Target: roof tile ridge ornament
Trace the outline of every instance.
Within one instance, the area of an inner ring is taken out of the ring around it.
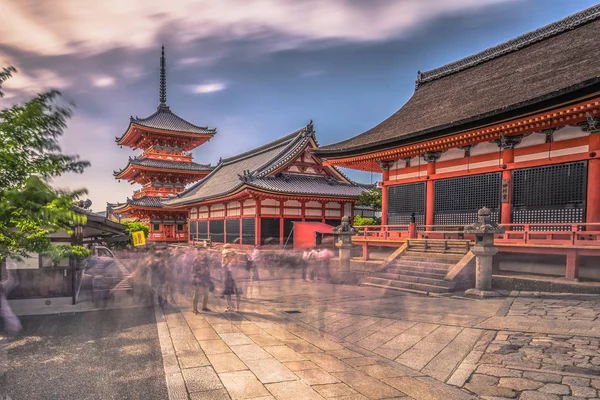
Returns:
[[[305,136],[309,136],[315,133],[314,126],[312,118],[309,123],[305,126],[303,134]]]
[[[423,72],[421,83],[426,83],[480,64],[518,50],[549,38],[563,33],[600,18],[600,4],[598,4],[554,22],[541,27],[489,48],[477,53],[433,69]]]
[[[160,69],[159,94],[159,103],[158,110],[170,111],[169,107],[166,103],[167,96],[166,73],[166,64],[165,49],[163,44],[161,48]]]
[[[415,82],[415,92],[423,82],[423,74],[419,69],[417,73],[417,78]]]

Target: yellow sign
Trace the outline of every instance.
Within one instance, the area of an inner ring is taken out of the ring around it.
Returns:
[[[137,231],[135,232],[131,232],[132,237],[134,246],[142,246],[146,244],[145,236],[143,231]]]

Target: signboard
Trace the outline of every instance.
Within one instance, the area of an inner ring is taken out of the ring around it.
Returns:
[[[501,202],[504,203],[509,203],[510,199],[509,200],[510,192],[510,180],[506,179],[502,179],[501,192]]]
[[[143,231],[137,231],[131,233],[134,247],[135,246],[142,246],[146,244],[145,236]]]

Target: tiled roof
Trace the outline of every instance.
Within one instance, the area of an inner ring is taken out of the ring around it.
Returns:
[[[335,196],[358,197],[364,190],[364,188],[351,184],[340,182],[331,178],[323,177],[313,177],[290,174],[282,174],[278,176],[270,176],[250,181],[247,185],[266,190],[272,191],[305,195]]]
[[[156,112],[145,118],[131,117],[131,121],[139,125],[151,128],[166,130],[177,132],[201,134],[209,134],[213,135],[216,133],[216,129],[210,129],[207,127],[201,127],[194,125],[180,117],[169,109],[167,106],[159,106]]]
[[[127,198],[126,203],[120,203],[117,207],[113,207],[113,210],[117,211],[118,209],[123,208],[127,205],[133,205],[142,207],[163,208],[163,198],[156,197],[150,196],[146,196],[142,197],[133,199]]]
[[[291,134],[257,148],[230,158],[222,160],[208,176],[174,198],[166,201],[167,205],[187,204],[225,195],[236,190],[246,183],[251,186],[256,183],[256,187],[262,187],[268,185],[276,190],[274,180],[278,179],[267,178],[268,175],[299,155],[314,136],[313,124],[309,125]],[[328,190],[336,186],[328,186]]]
[[[137,165],[149,167],[154,168],[158,168],[174,170],[204,171],[212,171],[215,167],[208,165],[204,164],[200,164],[193,162],[180,162],[176,161],[160,160],[145,158],[130,158],[128,163],[126,167],[119,171],[114,172],[115,177],[120,174],[130,165]]]
[[[488,124],[513,114],[542,102],[548,107],[549,101],[562,102],[558,96],[578,97],[577,91],[600,86],[600,52],[592,51],[600,34],[600,4],[562,20],[464,59],[424,73],[419,74],[417,88],[411,98],[394,114],[376,126],[359,135],[344,141],[318,148],[314,153],[327,157],[332,157],[363,153],[392,145],[404,145],[428,138],[450,133],[483,123]]]

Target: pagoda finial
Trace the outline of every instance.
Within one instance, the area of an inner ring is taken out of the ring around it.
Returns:
[[[160,62],[160,74],[159,97],[159,102],[160,100],[159,108],[167,108],[166,101],[166,62],[164,45],[163,44]]]

